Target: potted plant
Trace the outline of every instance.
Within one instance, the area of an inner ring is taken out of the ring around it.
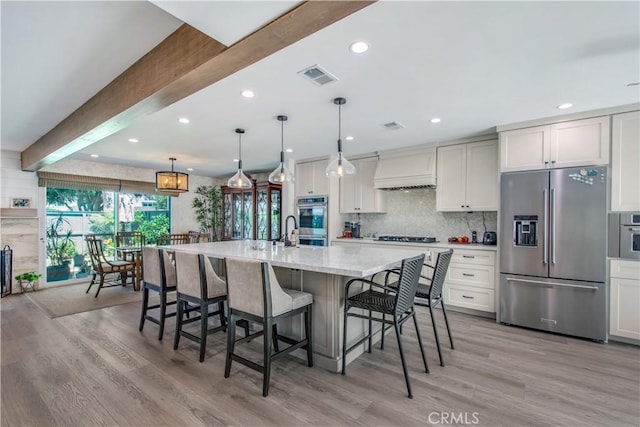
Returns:
[[[25,272],[14,277],[18,282],[21,288],[21,292],[25,292],[30,288],[32,291],[37,289],[37,281],[43,274],[38,274],[32,271],[28,272]]]
[[[221,239],[222,225],[222,193],[219,186],[199,186],[195,192],[198,195],[194,199],[192,205],[196,213],[196,218],[200,225],[201,231],[210,235],[210,241],[218,241]]]
[[[46,236],[47,254],[51,263],[47,268],[47,281],[56,281],[65,280],[70,278],[70,263],[76,252],[75,244],[71,239],[72,230],[68,221],[61,214],[49,224],[46,230]]]

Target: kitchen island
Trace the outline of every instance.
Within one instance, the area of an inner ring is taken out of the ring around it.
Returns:
[[[201,253],[215,260],[222,260],[227,257],[259,260],[269,262],[273,266],[281,286],[311,293],[314,297],[313,320],[313,347],[315,363],[320,366],[338,373],[341,363],[344,295],[346,282],[353,278],[364,278],[387,269],[399,266],[402,260],[420,254],[417,250],[368,247],[349,247],[335,246],[325,247],[305,246],[291,247],[271,246],[269,241],[234,241],[163,246],[168,250]],[[366,334],[366,321],[351,320],[347,333],[347,344],[355,342]],[[303,328],[302,319],[291,319],[287,322],[279,325],[279,330],[296,338],[301,336]],[[347,355],[347,363],[354,359],[366,349],[365,344],[352,351]],[[353,287],[354,292],[359,292],[361,288]],[[378,341],[380,337],[378,333],[375,337]],[[218,269],[223,264],[218,262]]]

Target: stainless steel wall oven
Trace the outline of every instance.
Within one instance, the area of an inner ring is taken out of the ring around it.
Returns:
[[[609,256],[611,257],[632,260],[640,260],[640,212],[634,213],[612,213],[609,217]]]
[[[299,197],[296,202],[298,223],[298,243],[301,244],[321,246],[327,246],[328,228],[328,197],[324,196],[317,196],[313,197]]]

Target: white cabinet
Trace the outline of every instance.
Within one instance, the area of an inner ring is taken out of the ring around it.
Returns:
[[[548,163],[550,140],[550,126],[539,126],[535,127],[502,132],[500,134],[500,172],[524,170],[532,170],[545,168]]]
[[[327,176],[324,174],[328,163],[326,159],[317,161],[300,163],[296,163],[295,186],[296,197],[312,195],[327,195],[329,190],[329,185]]]
[[[440,147],[437,150],[437,172],[436,209],[440,211],[496,211],[498,207],[498,168],[497,141],[489,141]]]
[[[374,188],[374,177],[376,170],[378,161],[377,157],[352,160],[357,172],[355,176],[347,176],[340,178],[340,213],[377,213],[384,212],[383,191]]]
[[[495,309],[495,252],[466,249],[455,249],[452,257],[445,281],[444,288],[444,302],[449,306],[466,308],[493,313]]]
[[[612,182],[611,205],[611,211],[640,211],[640,111],[625,113],[612,116],[612,153],[611,166]]]
[[[609,116],[599,117],[558,123],[549,125],[500,132],[500,172],[592,165],[609,164]]]
[[[640,262],[616,260],[611,260],[610,273],[610,287],[611,291],[610,298],[610,334],[615,336],[640,340]]]

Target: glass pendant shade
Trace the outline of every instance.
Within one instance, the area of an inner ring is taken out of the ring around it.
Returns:
[[[188,192],[188,174],[174,171],[174,162],[177,158],[168,158],[172,161],[171,171],[162,171],[156,172],[156,190],[165,193],[176,194]]]
[[[271,172],[268,178],[268,181],[275,184],[281,184],[285,182],[290,182],[294,179],[293,175],[283,162],[281,162],[278,167]]]
[[[277,184],[281,184],[285,182],[290,182],[294,180],[294,176],[287,167],[284,161],[284,146],[283,142],[284,138],[284,123],[289,117],[282,115],[277,116],[277,118],[281,123],[281,141],[280,164],[269,174],[268,181],[271,183]]]
[[[336,155],[332,155],[330,160],[325,172],[328,177],[340,177],[348,175],[356,175],[356,169],[354,165],[343,156],[342,152],[340,152]]]
[[[227,182],[227,186],[231,188],[248,189],[254,187],[251,181],[243,172],[242,167],[241,146],[241,142],[242,134],[245,132],[244,129],[237,129],[234,131],[238,134],[239,140],[239,153],[238,170]]]
[[[338,106],[338,149],[337,156],[333,154],[325,171],[326,176],[331,177],[341,177],[356,174],[356,169],[354,165],[345,158],[342,152],[341,127],[341,106],[346,103],[346,99],[342,98],[336,98],[332,101]]]

